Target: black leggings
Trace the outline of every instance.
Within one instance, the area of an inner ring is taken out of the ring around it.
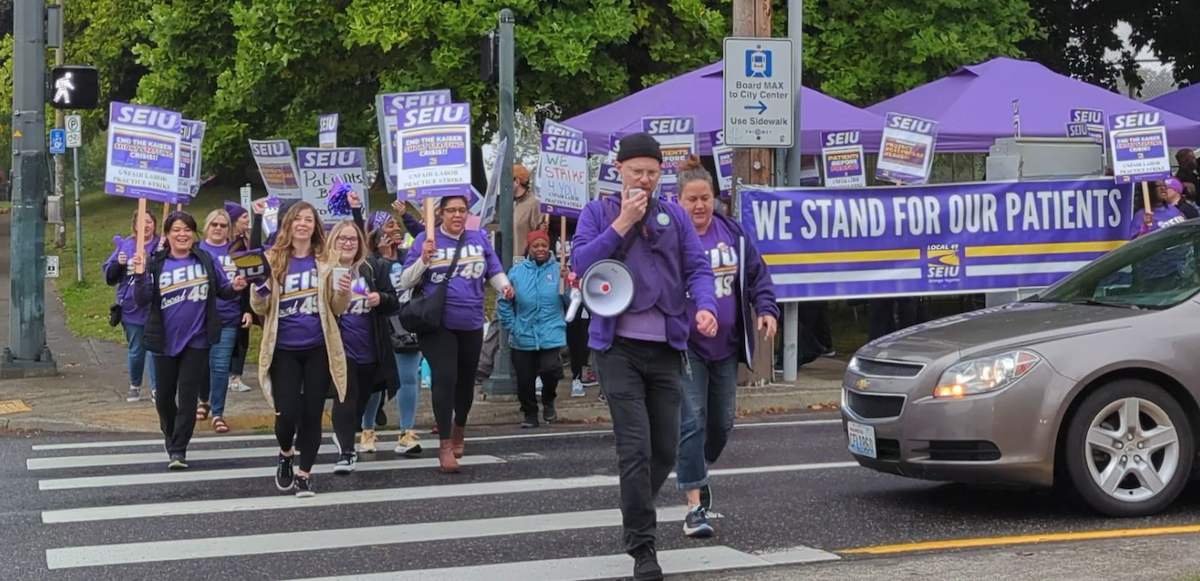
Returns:
[[[419,336],[420,347],[429,364],[432,378],[432,403],[440,439],[450,439],[452,423],[464,428],[474,400],[474,381],[481,354],[483,339],[483,329],[464,331],[447,329],[443,327],[431,333]]]
[[[152,359],[157,380],[156,409],[159,416],[161,430],[165,438],[168,454],[185,454],[195,427],[198,395],[202,385],[208,385],[209,348],[200,349],[187,347],[178,356],[157,355]]]
[[[583,367],[587,364],[590,354],[590,350],[588,346],[590,319],[578,317],[567,324],[567,344],[569,351],[571,368],[573,379],[583,379]]]
[[[321,442],[322,418],[326,394],[332,382],[328,356],[325,346],[301,351],[276,349],[270,369],[273,396],[276,415],[275,432],[281,451],[292,450],[293,438],[297,437],[301,451],[298,471],[309,472],[314,464]]]
[[[352,453],[355,449],[355,434],[360,429],[362,416],[365,411],[378,367],[377,363],[362,364],[347,356],[347,384],[345,402],[340,401],[335,397],[331,412],[333,428],[343,453]]]

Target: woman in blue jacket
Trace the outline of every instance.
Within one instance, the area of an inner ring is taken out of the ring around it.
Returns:
[[[536,382],[539,376],[543,384],[542,393],[543,419],[548,423],[554,423],[557,419],[555,404],[557,382],[563,377],[560,352],[566,345],[565,298],[559,291],[559,282],[566,274],[566,264],[551,260],[549,235],[544,231],[536,230],[527,236],[528,259],[512,267],[508,275],[517,299],[499,299],[497,314],[499,320],[510,333],[512,361],[516,376],[518,397],[524,417],[521,428],[538,428]]]

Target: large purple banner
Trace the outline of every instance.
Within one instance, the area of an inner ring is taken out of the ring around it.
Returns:
[[[836,188],[741,188],[740,220],[769,267],[777,296],[785,301],[949,294],[1010,290],[1047,286],[1127,241],[1131,230],[1131,185],[1117,185],[1112,179],[1035,182],[998,182],[909,187]]]

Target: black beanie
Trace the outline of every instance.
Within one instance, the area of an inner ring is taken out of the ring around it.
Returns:
[[[620,139],[617,161],[622,162],[631,159],[643,157],[653,158],[661,164],[663,159],[660,146],[656,139],[648,133],[642,132],[628,135]]]

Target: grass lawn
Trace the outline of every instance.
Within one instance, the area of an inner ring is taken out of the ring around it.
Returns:
[[[0,214],[6,214],[11,212],[11,208],[12,206],[11,202],[7,201],[0,201]]]

